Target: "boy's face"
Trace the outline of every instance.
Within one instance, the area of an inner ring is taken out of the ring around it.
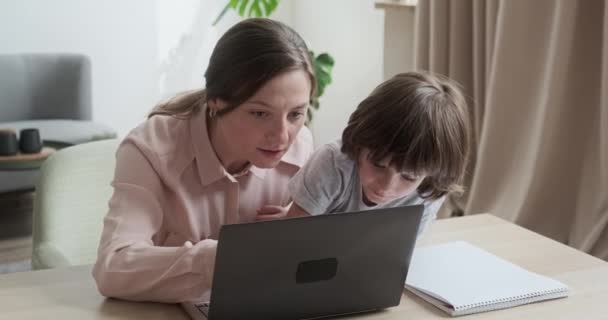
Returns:
[[[399,172],[393,167],[389,166],[391,159],[385,159],[378,163],[375,162],[368,157],[370,153],[369,149],[364,149],[359,153],[358,166],[358,173],[360,178],[364,202],[368,205],[372,205],[383,204],[406,196],[417,189],[426,176],[426,175],[417,176],[408,172]]]

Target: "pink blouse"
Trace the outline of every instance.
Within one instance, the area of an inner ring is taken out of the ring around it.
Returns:
[[[266,204],[286,206],[291,202],[287,187],[289,180],[305,162],[313,151],[312,136],[307,128],[303,127],[293,144],[276,168],[270,169],[252,167],[241,176],[233,176],[226,172],[213,151],[208,135],[204,110],[188,120],[182,120],[166,116],[154,116],[133,130],[122,142],[116,154],[117,162],[113,183],[114,192],[109,202],[109,211],[104,221],[104,227],[93,272],[99,290],[104,296],[143,301],[174,302],[197,300],[211,288],[217,240],[221,225],[254,221],[256,210]]]

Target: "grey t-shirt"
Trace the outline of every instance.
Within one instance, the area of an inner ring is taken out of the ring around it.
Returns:
[[[288,187],[293,201],[303,209],[312,215],[346,212],[410,205],[423,204],[425,207],[419,230],[419,234],[427,227],[430,222],[436,218],[436,214],[445,199],[427,200],[420,197],[418,193],[414,192],[405,197],[397,199],[387,203],[369,207],[363,202],[361,186],[356,162],[340,151],[342,144],[340,139],[323,146],[316,150],[303,168],[291,179]]]

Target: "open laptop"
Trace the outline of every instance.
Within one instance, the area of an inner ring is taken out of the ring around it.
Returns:
[[[377,310],[398,305],[403,291],[409,264],[424,207],[417,205],[337,214],[332,214],[273,221],[225,225],[220,230],[211,295],[209,303],[181,303],[183,307],[193,320],[249,319],[311,319]]]

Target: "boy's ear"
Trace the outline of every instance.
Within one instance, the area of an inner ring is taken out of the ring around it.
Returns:
[[[422,189],[426,187],[431,186],[433,183],[433,177],[431,176],[425,176],[427,177],[423,178],[417,189]]]

